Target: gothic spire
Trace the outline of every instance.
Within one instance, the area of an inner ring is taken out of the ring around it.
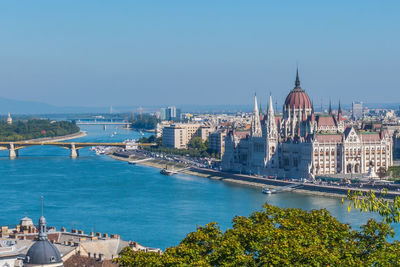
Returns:
[[[269,116],[271,112],[273,116],[274,112],[274,111],[272,99],[272,95],[270,93],[269,101],[268,110],[268,114]]]
[[[340,100],[339,101],[338,114],[342,114],[342,112]]]
[[[257,113],[258,115],[258,107],[256,93],[254,95],[254,110],[253,110],[255,114]]]
[[[331,100],[329,102],[329,115],[332,115],[332,111]]]
[[[262,135],[262,131],[260,119],[260,116],[258,108],[257,99],[256,95],[255,93],[254,100],[254,112],[252,117],[251,128],[251,136],[261,137]]]
[[[277,127],[276,127],[274,111],[273,104],[272,96],[270,93],[268,109],[267,120],[266,124],[268,137],[276,137],[277,135]]]
[[[298,67],[296,71],[296,76],[295,87],[300,87],[300,83],[298,71]]]

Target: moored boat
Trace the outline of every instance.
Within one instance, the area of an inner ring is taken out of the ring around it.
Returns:
[[[276,190],[271,189],[267,188],[263,188],[262,193],[267,194],[277,193],[276,192]]]

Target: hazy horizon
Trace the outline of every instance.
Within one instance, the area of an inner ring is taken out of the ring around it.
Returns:
[[[78,106],[83,107],[189,105],[251,105],[254,92],[261,97],[264,106],[270,91],[277,102],[282,103],[294,84],[296,64],[299,68],[301,84],[315,104],[341,101],[345,105],[358,100],[368,103],[396,103],[399,87],[398,74],[400,70],[400,37],[398,33],[400,22],[398,12],[400,5],[397,1],[338,1],[332,2],[306,1],[269,2],[263,1],[204,1],[200,2],[170,1],[166,2],[150,1],[144,3],[85,1],[20,1],[0,3],[0,33],[2,37],[0,57],[0,97],[24,101],[40,102],[60,107]]]

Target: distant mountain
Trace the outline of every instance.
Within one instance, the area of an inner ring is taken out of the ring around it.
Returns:
[[[0,98],[0,114],[6,114],[9,112],[12,114],[41,114],[64,113],[85,113],[106,112],[110,110],[103,107],[61,107],[55,106],[45,103],[30,101],[22,101],[4,98]]]
[[[22,101],[4,98],[0,97],[0,116],[8,113],[15,114],[63,114],[86,113],[110,113],[110,107],[91,107],[73,106],[61,107],[41,102],[27,101]],[[227,104],[215,105],[189,104],[182,105],[176,105],[177,108],[181,108],[183,112],[217,113],[226,112],[233,112],[244,111],[248,112],[253,109],[253,105],[225,105]],[[399,109],[400,105],[399,103],[364,103],[364,106],[370,108],[378,108]],[[113,106],[113,113],[133,112],[138,113],[139,111],[139,106],[135,105],[130,106]],[[158,111],[162,107],[166,107],[171,105],[159,106],[153,105],[155,106],[143,106],[141,110],[145,113]],[[347,109],[351,109],[351,104],[343,104],[342,108]],[[280,104],[273,107],[279,109],[276,111],[281,112],[282,105]],[[320,109],[317,104],[315,107],[317,111]],[[262,106],[263,110],[267,108],[266,106]]]

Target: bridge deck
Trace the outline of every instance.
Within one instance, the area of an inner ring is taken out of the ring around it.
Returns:
[[[85,147],[90,146],[121,146],[125,147],[127,143],[119,142],[109,142],[111,143],[105,142],[50,142],[46,141],[40,142],[18,141],[15,141],[17,142],[0,142],[0,147],[1,145],[5,146],[4,145],[8,146],[12,143],[15,145],[25,146],[38,145],[47,145],[64,146],[68,146],[72,144],[73,144],[80,147],[85,146]],[[152,143],[139,143],[136,145],[141,146],[148,146],[155,145]]]

